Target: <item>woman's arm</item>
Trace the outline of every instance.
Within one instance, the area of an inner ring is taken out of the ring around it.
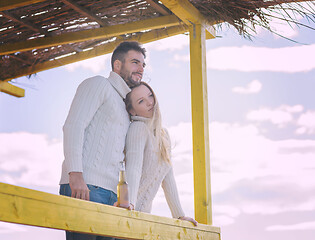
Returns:
[[[168,173],[165,177],[162,182],[162,188],[164,192],[166,199],[172,214],[173,218],[178,218],[184,216],[184,212],[181,206],[180,202],[177,188],[174,176],[173,169],[171,168]]]
[[[166,199],[172,214],[173,218],[176,218],[192,222],[196,227],[197,225],[197,221],[190,217],[185,216],[185,215],[180,203],[178,192],[174,176],[173,170],[172,167],[164,179],[162,183],[162,188],[163,188]]]
[[[178,192],[174,175],[173,169],[171,166],[171,168],[167,174],[162,182],[162,187],[164,191],[165,196],[170,209],[173,217],[176,218],[192,222],[196,227],[198,222],[193,219],[194,218],[184,216],[184,212],[181,206],[179,198]],[[164,129],[165,134],[169,144],[169,156],[171,156],[171,143],[169,134],[167,130],[168,129]]]
[[[143,159],[144,151],[148,135],[147,128],[144,122],[136,121],[131,123],[127,134],[125,147],[126,155],[125,160],[126,158],[126,175],[129,188],[130,203],[135,206],[136,203],[140,180],[142,172]]]

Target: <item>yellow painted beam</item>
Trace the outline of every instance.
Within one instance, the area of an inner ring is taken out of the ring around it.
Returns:
[[[30,5],[36,3],[46,1],[44,0],[1,0],[0,3],[0,11],[4,11],[12,9],[19,7],[24,7],[22,6]]]
[[[0,221],[43,227],[48,228],[67,230],[78,232],[123,238],[134,239],[187,239],[220,240],[220,229],[216,227],[200,224],[196,228],[190,222],[147,214],[114,207],[106,205],[65,197],[28,189],[7,184],[0,183]]]
[[[206,34],[207,39],[215,38],[216,37],[215,28],[212,26],[217,23],[213,22],[210,22],[200,13],[198,9],[197,9],[187,0],[161,0],[162,3],[171,11],[182,20],[185,24],[189,25],[194,24],[201,24],[207,32],[207,36]]]
[[[0,92],[3,92],[10,95],[17,97],[24,97],[25,95],[25,90],[16,86],[13,85],[7,82],[1,81],[0,82]]]
[[[74,32],[70,33],[66,33],[59,35],[51,37],[39,38],[31,40],[9,44],[2,44],[0,47],[0,55],[5,55],[13,53],[31,50],[35,49],[44,48],[60,45],[85,41],[89,40],[93,40],[109,38],[129,33],[139,32],[144,30],[157,29],[165,27],[177,26],[181,24],[181,21],[177,17],[173,15],[168,15],[170,16],[165,16],[154,18],[133,22],[105,27],[94,29]]]
[[[137,41],[143,44],[158,40],[183,33],[187,32],[189,30],[184,26],[177,26],[169,28],[160,30],[155,30],[148,32],[140,34],[124,39],[119,39],[115,41],[96,47],[91,50],[78,53],[65,57],[46,62],[25,68],[24,68],[19,71],[15,71],[15,75],[10,78],[4,79],[2,80],[7,81],[16,78],[32,74],[42,71],[62,66],[87,59],[106,54],[111,53],[119,43],[126,40],[133,41]]]
[[[198,24],[194,24],[189,27],[190,39],[190,56],[191,78],[191,93],[192,115],[193,143],[193,157],[194,179],[194,191],[195,213],[195,217],[198,222],[211,225],[212,223],[212,205],[211,201],[210,168],[209,132],[207,85],[206,58],[205,33],[204,27]]]

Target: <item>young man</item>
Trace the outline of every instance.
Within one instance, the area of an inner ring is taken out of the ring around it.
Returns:
[[[111,61],[112,67],[112,71],[108,78],[97,76],[87,79],[80,84],[74,98],[67,118],[63,128],[64,134],[64,151],[65,159],[62,166],[62,174],[60,182],[60,194],[77,198],[105,204],[112,205],[117,201],[116,191],[116,187],[118,183],[119,169],[119,164],[124,158],[124,149],[126,133],[129,127],[129,116],[125,108],[124,99],[132,86],[139,84],[143,75],[145,64],[145,49],[140,46],[138,42],[123,42],[113,52]],[[67,239],[110,239],[99,236],[66,232]]]

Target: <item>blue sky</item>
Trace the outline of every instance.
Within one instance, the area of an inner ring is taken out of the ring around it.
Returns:
[[[232,29],[225,28],[217,34],[221,37],[207,41],[207,68],[210,130],[211,169],[214,225],[221,227],[223,240],[239,239],[246,240],[259,239],[313,240],[315,232],[315,99],[314,95],[315,83],[315,32],[305,28],[289,27],[271,23],[286,36],[305,45],[294,43],[260,29],[252,42],[242,38]],[[26,89],[26,98],[16,98],[0,92],[0,145],[0,181],[57,194],[62,160],[62,127],[77,87],[85,78],[95,75],[107,76],[110,70],[109,55],[100,57],[42,72],[30,78],[20,78],[15,81],[17,85]],[[144,78],[154,88],[160,103],[164,124],[169,130],[173,145],[173,163],[182,204],[187,215],[193,216],[193,193],[191,125],[189,47],[188,35],[181,35],[145,45],[148,51],[147,66]],[[0,236],[6,239],[63,239],[63,232],[51,230],[0,223]],[[160,190],[154,202],[153,213],[159,215],[170,216],[163,194]]]

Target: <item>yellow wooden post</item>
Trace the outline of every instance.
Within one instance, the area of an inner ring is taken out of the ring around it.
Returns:
[[[212,225],[211,187],[210,186],[210,167],[209,144],[208,110],[207,86],[206,63],[205,28],[199,24],[193,24],[189,26],[190,32],[190,55],[191,77],[191,90],[192,112],[193,145],[193,157],[194,179],[194,191],[195,213],[195,218],[200,223]]]

